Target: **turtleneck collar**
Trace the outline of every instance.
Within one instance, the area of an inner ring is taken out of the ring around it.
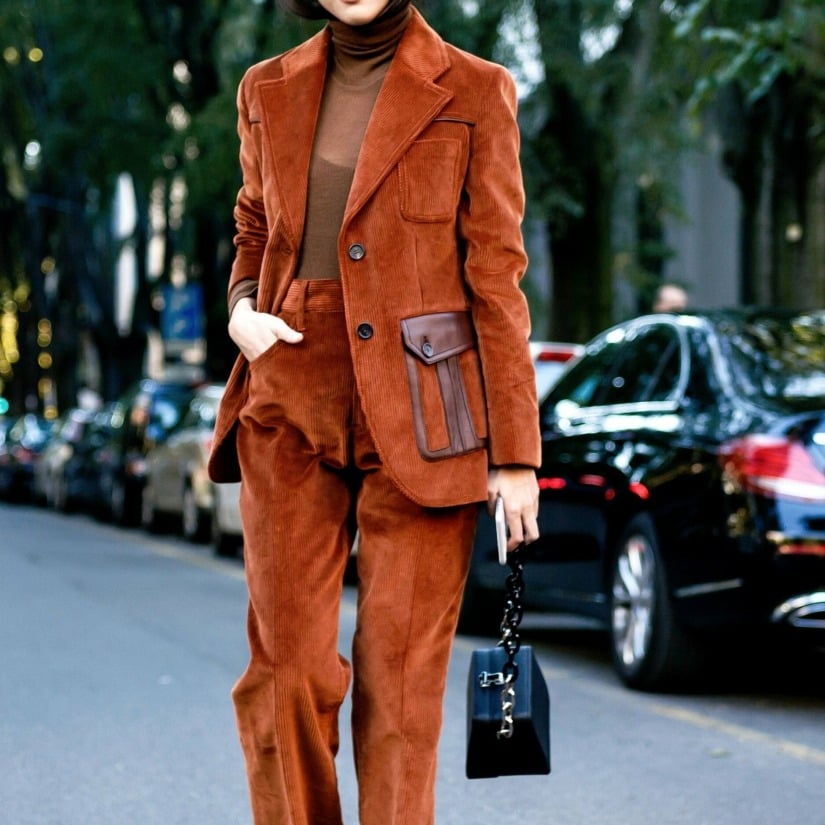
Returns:
[[[408,3],[386,15],[380,15],[374,22],[361,26],[350,26],[336,19],[331,19],[329,25],[331,32],[331,49],[333,60],[333,72],[340,74],[348,81],[359,81],[374,76],[375,71],[381,67],[387,67],[393,56],[411,16],[411,7]]]

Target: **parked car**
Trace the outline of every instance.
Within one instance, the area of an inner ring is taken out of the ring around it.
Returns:
[[[200,388],[191,401],[188,410],[166,441],[156,446],[148,453],[146,481],[143,498],[142,523],[149,529],[156,529],[165,517],[170,517],[179,524],[184,537],[199,541],[211,540],[217,555],[234,555],[242,543],[239,507],[240,484],[215,484],[210,481],[206,469],[218,406],[224,390],[225,384],[210,384]]]
[[[7,430],[0,448],[0,498],[18,501],[29,501],[33,494],[34,468],[47,443],[53,426],[53,422],[33,413],[28,413],[17,418]]]
[[[8,431],[11,427],[15,419],[4,416],[0,417],[0,448],[4,445],[6,437]]]
[[[112,418],[117,408],[114,404],[108,404],[94,414],[85,422],[79,439],[72,444],[71,452],[62,463],[54,468],[47,501],[52,507],[66,512],[79,508],[98,514],[107,512],[103,499],[101,482],[99,453],[109,444],[112,437]]]
[[[617,325],[595,338],[552,388],[540,407],[543,446],[540,485],[539,539],[526,550],[526,601],[529,607],[592,616],[608,627],[615,670],[628,686],[645,689],[666,687],[697,674],[713,639],[773,627],[819,641],[825,637],[825,311],[786,312],[753,310],[646,316]],[[496,614],[503,575],[495,560],[495,530],[486,515],[481,518],[462,614],[463,629],[478,628]]]
[[[204,542],[212,538],[219,554],[233,553],[240,543],[239,518],[232,518],[238,511],[239,485],[214,485],[207,476],[207,465],[217,411],[225,384],[207,384],[197,391],[178,425],[148,453],[146,461],[146,480],[143,495],[142,524],[153,531],[169,518],[177,524],[187,539]]]
[[[211,540],[215,553],[220,556],[233,556],[242,548],[243,540],[239,503],[241,483],[222,483],[214,485],[213,494],[213,509],[210,523],[211,529]]]
[[[64,466],[73,454],[76,447],[81,441],[85,430],[94,418],[94,412],[78,408],[71,408],[57,419],[44,449],[34,468],[33,485],[33,498],[39,502],[43,502],[53,507],[58,506],[57,499],[61,491]]]
[[[542,399],[559,378],[570,360],[581,354],[584,350],[583,345],[568,343],[539,341],[530,343],[535,369],[538,398]]]
[[[115,404],[110,423],[110,436],[107,442],[97,453],[101,495],[105,514],[118,524],[138,524],[141,516],[147,454],[152,447],[164,439],[179,422],[196,390],[196,384],[185,381],[166,381],[143,379],[127,391]]]

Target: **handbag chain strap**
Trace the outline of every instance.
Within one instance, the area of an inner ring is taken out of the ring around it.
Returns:
[[[500,627],[502,635],[498,645],[502,647],[508,656],[502,668],[503,686],[501,693],[501,706],[502,712],[501,725],[496,734],[497,738],[508,739],[512,737],[514,728],[514,714],[516,697],[515,690],[515,683],[518,678],[519,670],[515,659],[521,645],[518,628],[523,616],[522,596],[524,589],[523,571],[524,567],[521,546],[507,555],[507,563],[511,571],[505,582],[506,597],[502,621]]]

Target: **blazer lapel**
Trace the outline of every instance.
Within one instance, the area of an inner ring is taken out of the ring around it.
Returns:
[[[283,73],[281,77],[260,82],[258,88],[262,121],[268,141],[272,159],[271,171],[275,178],[285,228],[297,248],[302,238],[306,209],[310,160],[327,67],[328,33],[323,30],[282,59]]]
[[[412,16],[384,80],[367,127],[357,163],[344,217],[344,224],[359,210],[393,168],[415,139],[432,121],[453,97],[452,93],[438,86],[433,80],[445,71],[449,64],[443,41],[425,22],[413,6]]]
[[[450,66],[444,43],[413,6],[412,16],[383,83],[367,128],[357,164],[344,218],[345,223],[365,203],[417,137],[454,96],[433,81]],[[282,58],[283,75],[257,83],[262,121],[273,161],[272,167],[281,207],[285,230],[297,247],[301,242],[306,212],[310,159],[327,69],[329,30],[325,29]]]

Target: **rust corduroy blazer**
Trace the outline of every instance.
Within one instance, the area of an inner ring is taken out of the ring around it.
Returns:
[[[339,262],[354,371],[365,416],[383,463],[404,493],[424,506],[449,506],[485,499],[488,465],[539,465],[540,447],[534,373],[528,345],[529,313],[519,282],[527,265],[521,233],[524,197],[519,163],[515,84],[506,70],[446,44],[414,9],[384,81],[367,128],[339,236]],[[237,234],[230,289],[242,279],[258,279],[257,309],[276,314],[296,270],[304,225],[311,148],[326,73],[330,34],[326,28],[300,46],[250,68],[239,86],[238,103],[243,181],[235,211]],[[247,394],[247,363],[240,355],[230,375],[217,422],[210,463],[210,477],[219,482],[239,479],[233,434]],[[466,329],[475,340],[467,347]]]

